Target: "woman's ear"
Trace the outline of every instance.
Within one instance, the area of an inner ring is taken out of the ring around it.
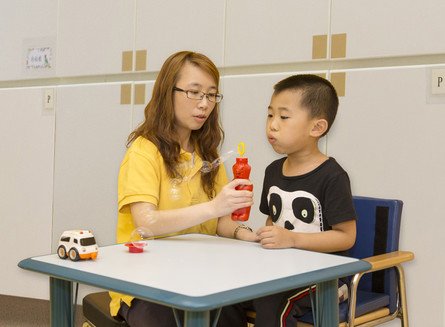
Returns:
[[[318,119],[314,121],[314,123],[313,127],[311,131],[311,136],[316,137],[320,137],[327,131],[328,127],[328,123],[326,119]]]

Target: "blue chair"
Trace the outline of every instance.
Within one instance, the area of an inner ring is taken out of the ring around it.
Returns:
[[[401,217],[403,202],[399,200],[394,200],[355,196],[354,203],[357,215],[357,239],[355,245],[349,252],[352,257],[368,261],[372,266],[371,270],[351,276],[351,283],[349,300],[340,304],[339,311],[340,327],[367,326],[375,326],[399,317],[403,327],[408,327],[408,313],[406,297],[404,272],[401,264],[414,259],[414,253],[406,251],[399,251],[399,238]],[[304,323],[298,323],[298,327],[308,326],[307,322],[313,325],[312,311],[299,319]]]

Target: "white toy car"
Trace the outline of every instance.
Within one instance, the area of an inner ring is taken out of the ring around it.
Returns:
[[[60,238],[58,247],[57,251],[58,255],[61,259],[65,259],[68,257],[73,261],[77,261],[81,259],[96,259],[98,254],[98,246],[96,243],[94,236],[91,231],[85,230],[71,230],[63,232]]]

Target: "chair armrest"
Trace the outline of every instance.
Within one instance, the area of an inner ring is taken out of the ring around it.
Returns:
[[[373,272],[393,267],[398,271],[399,277],[399,288],[401,291],[401,298],[403,299],[402,303],[406,303],[404,280],[403,268],[400,264],[404,262],[410,261],[414,259],[414,253],[407,251],[396,251],[384,254],[361,259],[371,264],[371,268],[369,270],[355,274],[351,281],[351,288],[348,321],[351,322],[355,321],[355,309],[357,298],[357,288],[360,280],[363,275]]]
[[[404,262],[410,261],[414,259],[414,254],[409,251],[395,251],[388,253],[384,254],[370,257],[362,259],[362,260],[366,261],[371,264],[372,267],[364,273],[376,271],[396,266]]]

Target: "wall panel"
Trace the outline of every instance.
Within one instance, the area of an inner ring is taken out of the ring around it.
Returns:
[[[202,52],[212,59],[217,66],[221,66],[223,61],[224,33],[224,0],[209,1],[203,0],[196,0],[191,2],[178,0],[164,1],[137,1],[137,17],[136,50],[147,50],[147,70],[152,71],[159,71],[164,61],[172,54],[177,51],[188,50]]]
[[[445,33],[443,33],[443,16],[445,12],[445,2],[441,0],[411,1],[395,0],[391,1],[379,0],[374,1],[356,0],[333,0],[332,11],[332,34],[347,33],[347,58],[370,58],[377,57],[417,55],[445,53]]]
[[[25,70],[25,62],[28,46],[42,46],[55,45],[54,41],[57,33],[57,2],[49,0],[38,0],[34,1],[18,0],[16,1],[0,1],[0,44],[2,44],[0,67],[0,81],[52,76],[54,75],[54,70],[31,71]]]
[[[57,239],[64,230],[84,228],[93,230],[99,245],[112,244],[115,240],[115,228],[117,220],[117,174],[125,149],[125,141],[131,129],[131,105],[120,105],[120,85],[91,85],[59,88],[56,127],[55,167],[54,216],[53,235],[55,240],[52,245],[55,252]]]
[[[312,60],[313,35],[327,35],[329,24],[329,0],[312,1],[308,0],[298,1],[289,0],[277,2],[272,0],[263,1],[247,0],[227,0],[226,37],[225,62],[226,66],[254,65],[308,61]]]
[[[132,126],[132,130],[133,130],[141,124],[144,120],[145,119],[144,114],[144,110],[146,105],[151,98],[154,83],[155,82],[152,81],[148,82],[144,82],[146,94],[144,104],[136,105],[133,106]]]
[[[19,268],[16,263],[27,257],[50,253],[51,245],[53,177],[54,110],[43,111],[43,89],[35,88],[33,89],[0,90],[1,113],[0,126],[0,138],[2,142],[0,149],[1,166],[0,173],[0,225],[1,237],[0,256],[2,264],[2,271],[0,281],[0,294],[44,298],[48,297],[48,278]]]
[[[114,74],[122,72],[122,51],[133,51],[134,37],[134,1],[127,1],[123,0],[115,1],[111,4],[107,0],[89,1],[85,0],[73,1],[61,0],[59,6],[58,53],[57,71],[59,76],[97,75],[102,74]]]

